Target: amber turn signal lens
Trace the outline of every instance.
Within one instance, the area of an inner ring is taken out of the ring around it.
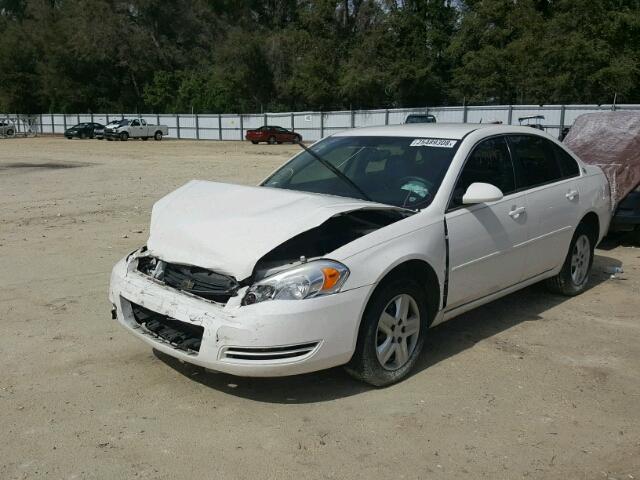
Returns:
[[[340,274],[338,270],[333,268],[328,267],[322,269],[324,277],[324,282],[321,290],[328,290],[334,287],[340,278]]]

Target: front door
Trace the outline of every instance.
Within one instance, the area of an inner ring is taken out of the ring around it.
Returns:
[[[446,216],[449,242],[449,283],[447,309],[452,309],[491,294],[522,281],[525,262],[523,249],[528,237],[528,218],[526,194],[522,192],[516,193],[515,174],[505,137],[499,136],[484,140],[475,147],[466,162],[455,187]],[[489,183],[499,188],[505,197],[498,201],[485,204],[462,205],[462,195],[473,182]]]

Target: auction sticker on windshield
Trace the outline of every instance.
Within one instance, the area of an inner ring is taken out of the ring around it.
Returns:
[[[424,138],[422,139],[416,139],[411,142],[410,146],[414,147],[423,146],[435,147],[446,148],[453,148],[457,142],[456,140],[443,139],[431,138]]]

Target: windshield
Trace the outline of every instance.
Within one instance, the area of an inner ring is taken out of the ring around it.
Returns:
[[[431,203],[458,148],[460,141],[444,139],[401,137],[370,137],[347,136],[343,137],[330,137],[309,148],[340,172],[347,180],[338,175],[307,151],[302,152],[278,170],[264,182],[264,186],[363,199],[370,199],[376,202],[408,208],[423,208]]]
[[[71,128],[83,128],[87,126],[89,124],[85,123],[80,123],[76,125]]]

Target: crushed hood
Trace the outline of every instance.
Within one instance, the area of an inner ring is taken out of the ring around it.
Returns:
[[[250,276],[258,260],[275,248],[292,237],[316,227],[336,215],[360,209],[396,209],[396,207],[370,202],[282,189],[248,186],[202,181],[192,181],[158,201],[153,207],[149,239],[147,245],[149,252],[167,262],[198,266],[232,276],[241,281]]]

